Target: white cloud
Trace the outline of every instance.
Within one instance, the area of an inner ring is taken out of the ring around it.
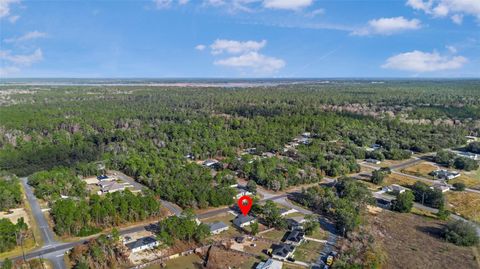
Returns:
[[[21,70],[17,67],[12,66],[8,66],[6,67],[1,67],[0,70],[0,77],[4,76],[3,77],[17,73],[21,72],[19,71]]]
[[[453,69],[457,69],[462,67],[468,60],[464,57],[460,56],[452,56],[454,57],[443,56],[436,52],[430,53],[416,50],[410,52],[402,53],[388,58],[382,68],[401,70],[407,71],[420,72],[430,72]]]
[[[18,15],[14,15],[9,17],[8,16],[8,21],[13,24],[13,23],[17,23],[15,22],[21,17]]]
[[[11,5],[20,2],[20,0],[0,0],[0,18],[6,17],[6,16],[10,15]]]
[[[160,9],[169,8],[171,5],[173,1],[171,0],[153,0],[157,8]]]
[[[4,50],[0,50],[0,59],[4,60],[11,63],[12,64],[17,67],[18,66],[29,66],[36,62],[41,61],[43,58],[43,54],[41,49],[37,48],[32,54],[20,55],[22,54],[12,55],[10,51]]]
[[[264,7],[274,9],[275,9],[298,10],[309,6],[313,3],[313,0],[264,0],[263,3]]]
[[[245,53],[239,56],[235,56],[215,61],[214,64],[219,65],[230,67],[241,68],[250,68],[254,70],[252,71],[263,73],[273,73],[284,67],[285,63],[282,59],[266,56],[254,51]]]
[[[401,16],[399,17],[385,18],[375,19],[369,21],[367,26],[363,28],[358,29],[352,32],[353,35],[370,35],[374,34],[389,35],[409,30],[416,30],[421,28],[421,23],[419,19],[414,19],[408,20]]]
[[[313,0],[204,0],[203,3],[208,6],[221,7],[226,7],[230,11],[240,11],[251,12],[255,9],[263,6],[265,8],[269,9],[292,10],[299,10],[307,7],[313,4]]]
[[[202,44],[198,44],[200,45],[195,46],[195,49],[201,51],[203,51],[206,47],[206,46]]]
[[[210,45],[211,50],[213,54],[220,54],[224,52],[233,54],[237,54],[254,51],[258,51],[263,48],[267,43],[265,39],[259,42],[255,41],[243,41],[245,42],[240,41],[220,39],[216,39],[214,43]]]
[[[47,37],[47,33],[42,32],[38,31],[31,31],[33,32],[29,32],[19,37],[14,38],[10,38],[3,40],[7,43],[9,43],[22,42],[27,41],[35,39]]]
[[[284,60],[269,56],[264,55],[258,52],[266,46],[267,42],[266,40],[258,41],[248,40],[250,41],[240,41],[234,40],[216,39],[210,46],[210,50],[213,55],[228,54],[229,56],[225,58],[215,60],[213,64],[221,66],[236,68],[243,72],[252,73],[260,73],[264,74],[275,73],[286,65]]]
[[[175,2],[176,2],[180,5],[185,5],[190,1],[188,0],[153,0],[154,3],[157,9],[167,9],[171,7],[174,3]]]
[[[454,46],[449,45],[445,47],[450,51],[448,52],[450,52],[454,54],[458,52],[457,48]]]
[[[407,5],[417,10],[421,10],[436,17],[445,17],[450,15],[453,22],[457,24],[461,24],[463,19],[463,15],[472,15],[480,19],[480,1],[478,0],[416,0],[408,0]]]
[[[459,14],[455,14],[451,16],[452,21],[456,24],[461,25],[463,21],[463,15]]]

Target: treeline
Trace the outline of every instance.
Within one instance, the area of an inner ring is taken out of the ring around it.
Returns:
[[[61,196],[76,197],[82,198],[87,196],[86,183],[78,177],[72,169],[62,167],[58,167],[51,170],[38,172],[29,177],[28,182],[34,189],[35,196],[42,199],[53,199],[61,197]]]
[[[6,176],[0,176],[0,211],[7,211],[10,209],[18,207],[22,205],[22,196],[21,187],[19,181],[16,177]]]
[[[375,200],[372,196],[370,191],[365,185],[350,178],[345,177],[340,179],[334,187],[326,187],[316,186],[303,190],[299,202],[318,212],[329,216],[334,220],[336,227],[340,234],[346,236],[357,228],[362,223],[362,219],[367,209],[367,205],[374,204]]]
[[[31,235],[28,232],[28,227],[23,218],[19,218],[16,224],[12,223],[9,219],[3,217],[0,221],[0,253],[3,252],[9,251],[22,244],[26,237]]]
[[[148,218],[160,216],[160,203],[152,194],[136,195],[126,189],[124,192],[115,192],[104,196],[92,195],[88,201],[83,199],[59,199],[52,204],[50,212],[55,223],[55,228],[56,233],[63,236],[65,235],[86,236],[98,232],[102,229],[127,223],[140,221]]]

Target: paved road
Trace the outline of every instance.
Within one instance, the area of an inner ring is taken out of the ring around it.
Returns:
[[[45,217],[42,211],[37,199],[34,194],[32,188],[28,183],[28,178],[21,178],[22,184],[25,190],[26,196],[34,217],[34,220],[37,224],[40,230],[44,246],[39,249],[40,251],[54,247],[58,246],[60,243],[55,239],[54,234]],[[53,255],[49,254],[42,257],[48,259],[52,262],[54,269],[61,269],[66,268],[63,257],[63,252],[58,252]],[[28,253],[26,256],[28,257]]]

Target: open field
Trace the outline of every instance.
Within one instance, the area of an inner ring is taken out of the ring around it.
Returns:
[[[447,204],[449,205],[449,209],[466,218],[480,223],[480,194],[476,193],[466,192],[457,192],[453,191],[446,194]]]
[[[476,176],[475,174],[467,174],[463,172],[462,172],[461,176],[454,179],[447,181],[451,184],[457,183],[459,182],[463,183],[469,188],[476,189],[480,189],[480,179],[475,177]],[[474,176],[472,177],[471,175],[472,175]]]
[[[318,259],[319,255],[319,254],[322,250],[324,246],[324,244],[317,242],[309,241],[305,241],[307,242],[302,243],[296,250],[294,254],[295,259],[299,261],[302,261],[308,263],[314,262]]]
[[[402,169],[401,172],[412,175],[416,176],[423,177],[430,179],[434,179],[429,174],[433,171],[440,169],[436,166],[430,163],[425,162],[421,162],[421,163]]]
[[[163,267],[159,264],[146,267],[145,269],[156,269],[165,268],[172,269],[176,268],[195,269],[202,268],[202,260],[199,256],[195,255],[187,255],[189,256],[184,256],[174,259],[170,260],[166,262],[166,267]]]
[[[400,214],[385,210],[377,216],[373,217],[372,222],[374,234],[383,245],[383,249],[387,256],[387,261],[383,268],[451,268],[453,264],[455,268],[479,268],[473,252],[471,247],[461,247],[445,242],[441,236],[442,229],[445,222],[431,219],[412,214]]]
[[[286,230],[276,230],[276,229],[262,234],[259,236],[275,241],[280,242],[286,233]]]
[[[27,223],[30,228],[30,220],[28,215],[24,208],[17,208],[15,209],[11,209],[12,213],[10,214],[6,212],[0,212],[0,219],[5,218],[9,219],[13,224],[17,223],[18,219],[23,218],[24,218],[25,223]]]
[[[392,173],[391,175],[386,176],[382,185],[385,186],[391,185],[392,184],[397,184],[406,187],[408,187],[416,183],[418,181],[415,179],[402,175]]]

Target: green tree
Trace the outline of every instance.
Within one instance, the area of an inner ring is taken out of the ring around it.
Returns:
[[[251,180],[249,180],[247,184],[247,187],[248,191],[249,191],[254,194],[258,193],[257,192],[257,185],[255,181]]]
[[[411,191],[406,191],[404,192],[399,194],[396,199],[392,201],[392,210],[394,210],[402,213],[406,213],[410,212],[413,206],[415,197]]]
[[[320,225],[318,218],[316,215],[311,214],[305,216],[305,221],[303,225],[304,230],[306,235],[311,235],[319,229]]]
[[[444,230],[445,238],[447,241],[461,246],[472,246],[478,244],[479,240],[476,229],[473,225],[467,222],[460,220],[455,220],[447,223]]]
[[[382,171],[378,170],[376,170],[372,172],[371,181],[373,183],[377,185],[383,184],[382,183],[384,179],[385,175]]]
[[[252,236],[253,235],[257,235],[259,231],[259,225],[257,221],[253,222],[250,226]]]

